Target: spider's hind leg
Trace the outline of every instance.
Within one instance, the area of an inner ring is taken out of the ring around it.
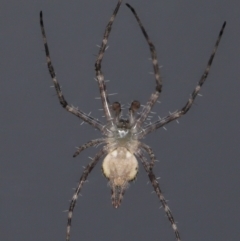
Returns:
[[[84,170],[84,171],[80,179],[77,187],[72,198],[69,209],[68,213],[67,228],[66,241],[69,241],[70,239],[70,231],[72,218],[74,207],[75,207],[78,196],[83,186],[83,185],[87,178],[89,174],[95,166],[101,157],[106,154],[106,152],[105,148],[102,148],[95,156],[93,159],[87,166]]]
[[[155,176],[151,167],[151,166],[144,156],[141,151],[137,151],[136,155],[141,161],[144,168],[147,173],[151,183],[161,203],[168,218],[171,224],[173,230],[175,234],[177,241],[181,241],[179,232],[177,228],[177,226],[170,209],[168,205],[167,204],[165,197],[163,195],[156,177]]]
[[[147,152],[150,157],[151,161],[149,164],[149,168],[152,169],[156,161],[156,158],[150,146],[146,145],[146,144],[141,142],[140,145],[140,146],[143,150]]]

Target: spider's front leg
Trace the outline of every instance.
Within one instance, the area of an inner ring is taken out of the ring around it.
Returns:
[[[143,123],[147,117],[157,100],[162,90],[162,80],[158,63],[156,50],[154,45],[150,39],[142,23],[135,10],[131,5],[127,3],[126,6],[131,10],[135,17],[147,42],[148,43],[151,54],[152,61],[156,84],[155,92],[151,94],[151,95],[148,101],[136,122],[135,128],[137,129],[142,126]]]
[[[119,9],[122,3],[122,0],[119,0],[115,9],[106,27],[99,52],[95,63],[95,67],[96,75],[99,87],[100,93],[101,98],[104,111],[106,118],[108,122],[112,126],[114,125],[113,120],[113,119],[110,107],[110,103],[108,97],[105,83],[104,78],[104,76],[101,69],[101,65],[104,53],[106,49],[109,36],[111,31],[112,25],[115,19]]]
[[[43,20],[43,15],[41,10],[40,15],[40,23],[41,29],[44,45],[47,61],[48,68],[54,84],[54,86],[56,90],[59,101],[63,108],[64,108],[68,111],[81,119],[91,125],[98,129],[98,130],[103,131],[103,127],[104,128],[100,121],[97,121],[99,120],[93,118],[87,114],[69,105],[68,104],[64,97],[60,86],[57,80],[54,68],[53,67],[50,56],[49,48],[48,47],[47,40],[45,32]]]
[[[193,91],[189,99],[183,108],[174,112],[167,116],[153,123],[146,126],[142,132],[140,137],[138,138],[142,138],[149,133],[169,123],[170,122],[179,118],[188,112],[192,105],[202,86],[204,83],[208,75],[214,58],[221,39],[224,29],[226,25],[226,22],[224,22],[219,33],[218,37],[216,42],[212,53],[208,61],[207,67],[206,67],[204,72],[197,85]]]

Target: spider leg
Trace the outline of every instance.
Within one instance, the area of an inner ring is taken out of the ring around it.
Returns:
[[[99,87],[100,93],[101,98],[103,107],[107,121],[111,123],[111,125],[113,125],[110,106],[105,83],[103,74],[101,70],[101,64],[105,50],[106,50],[108,40],[110,32],[111,32],[112,25],[114,21],[119,9],[122,2],[122,0],[119,0],[117,5],[111,17],[109,22],[106,27],[104,34],[104,35],[100,49],[95,63],[95,67],[96,75]]]
[[[153,168],[154,164],[155,164],[156,158],[150,146],[146,145],[146,144],[141,142],[140,145],[140,147],[146,151],[150,157],[151,161],[149,164],[149,168]]]
[[[150,49],[153,67],[154,72],[156,81],[156,87],[155,91],[151,96],[139,117],[136,122],[136,127],[140,127],[147,117],[153,106],[156,102],[159,97],[160,94],[162,89],[162,79],[161,77],[158,63],[156,50],[154,45],[150,39],[139,18],[136,12],[133,7],[131,7],[127,2],[126,6],[130,8],[130,9],[134,15],[139,25],[146,40],[148,44]]]
[[[90,173],[97,163],[102,156],[106,154],[106,151],[103,147],[95,156],[92,161],[93,162],[90,162],[84,170],[84,171],[80,179],[77,187],[71,201],[69,209],[68,214],[67,228],[66,241],[69,241],[70,239],[70,232],[72,217],[73,211],[79,194],[81,190],[83,185],[87,178],[89,173]]]
[[[91,125],[98,129],[98,130],[103,131],[103,126],[100,121],[99,121],[95,119],[83,112],[71,106],[69,106],[63,95],[61,88],[57,80],[55,72],[51,61],[50,54],[47,42],[47,40],[44,28],[43,17],[42,10],[40,13],[40,23],[43,40],[44,44],[47,61],[48,68],[54,84],[54,86],[56,90],[58,98],[62,107],[66,109],[68,111],[81,119]]]
[[[105,142],[105,138],[101,138],[93,140],[92,140],[81,146],[76,149],[78,150],[74,153],[73,157],[76,157],[78,155],[84,150],[90,147],[95,146],[99,144],[101,144]]]
[[[158,182],[152,170],[152,169],[146,159],[142,154],[143,153],[139,152],[135,155],[137,155],[141,161],[144,168],[148,175],[154,189],[161,203],[168,218],[171,224],[173,230],[175,234],[177,241],[181,241],[179,232],[177,228],[177,226],[170,209],[165,199],[161,190]]]
[[[191,107],[195,99],[206,79],[208,75],[214,58],[223,33],[224,29],[226,25],[226,22],[224,22],[221,29],[216,42],[212,53],[208,61],[207,67],[206,68],[204,72],[197,85],[193,91],[189,99],[185,105],[181,110],[178,110],[163,118],[162,119],[155,122],[146,126],[142,131],[140,138],[144,137],[144,136],[153,131],[165,125],[170,122],[179,118],[183,115],[186,114]]]

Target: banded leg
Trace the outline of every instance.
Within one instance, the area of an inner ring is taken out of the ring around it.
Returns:
[[[146,144],[141,142],[140,145],[140,147],[146,151],[150,157],[151,161],[149,164],[149,167],[150,169],[153,168],[154,164],[155,164],[156,158],[150,146],[146,145]]]
[[[198,83],[198,84],[193,91],[189,99],[185,105],[181,110],[178,110],[162,119],[155,122],[146,126],[143,131],[140,135],[142,135],[138,138],[142,138],[149,133],[165,125],[170,122],[179,118],[183,115],[186,114],[191,107],[195,99],[206,79],[208,75],[214,58],[223,33],[224,29],[226,25],[226,22],[224,22],[221,29],[216,42],[212,53],[208,61],[207,67],[206,68],[203,74]]]
[[[97,59],[95,63],[95,67],[96,75],[99,87],[100,93],[101,98],[103,107],[107,121],[111,123],[113,125],[110,106],[105,83],[103,74],[101,70],[101,64],[105,50],[106,50],[108,40],[110,32],[111,32],[112,25],[120,7],[122,0],[119,0],[117,5],[115,9],[105,30],[104,35],[100,49],[98,54]]]
[[[70,239],[70,232],[72,217],[73,211],[79,194],[81,190],[83,185],[87,178],[89,173],[90,173],[101,157],[106,154],[106,152],[104,148],[98,152],[92,161],[92,162],[89,163],[85,169],[81,177],[77,187],[71,201],[68,213],[67,230],[66,237],[66,241],[69,241]]]
[[[140,127],[147,117],[153,106],[156,102],[161,92],[162,88],[162,79],[161,77],[158,63],[156,50],[154,45],[151,41],[139,18],[136,12],[133,7],[131,7],[127,2],[127,8],[128,6],[134,15],[139,25],[146,40],[148,44],[150,49],[153,67],[154,72],[155,76],[156,84],[156,88],[155,92],[151,95],[139,118],[138,118],[136,123],[136,127]]]
[[[101,144],[105,142],[105,138],[100,138],[98,139],[92,140],[83,145],[76,149],[78,150],[74,153],[73,157],[76,157],[78,155],[84,150],[90,147],[95,146],[99,144]]]
[[[47,40],[44,28],[43,17],[42,10],[40,13],[40,23],[43,40],[44,44],[47,61],[48,68],[54,84],[54,86],[56,90],[59,101],[63,108],[64,108],[71,113],[75,115],[84,121],[98,129],[98,130],[103,131],[103,126],[100,121],[99,121],[95,119],[83,112],[71,106],[69,106],[63,95],[61,88],[57,80],[55,72],[51,61],[50,54],[47,42]]]
[[[164,197],[157,180],[149,164],[146,159],[142,154],[141,152],[138,152],[137,156],[138,156],[142,163],[144,168],[148,175],[154,189],[161,203],[168,218],[171,224],[173,230],[175,234],[177,241],[181,241],[180,236],[178,229],[170,209]]]

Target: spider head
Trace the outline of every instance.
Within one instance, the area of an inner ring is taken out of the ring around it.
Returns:
[[[135,116],[137,112],[140,107],[140,102],[135,100],[131,103],[130,109],[129,107],[128,119],[125,119],[121,118],[121,110],[122,112],[121,104],[118,102],[114,102],[111,106],[111,108],[113,120],[116,125],[115,127],[118,129],[122,129],[129,130],[132,128],[136,121],[136,116]]]
[[[134,155],[130,152],[124,147],[120,146],[114,150],[109,153],[105,158],[103,162],[102,169],[104,174],[109,180],[110,185],[112,190],[112,203],[115,208],[119,207],[125,191],[128,186],[129,182],[135,179],[138,171],[138,163]]]

